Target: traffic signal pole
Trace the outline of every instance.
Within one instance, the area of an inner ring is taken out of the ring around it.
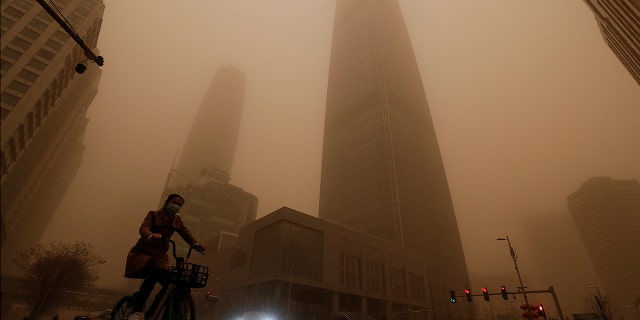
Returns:
[[[531,290],[527,292],[532,293],[551,293],[553,298],[556,309],[560,318],[561,319],[565,319],[561,310],[555,291],[553,286],[548,286],[550,287],[546,290]]]
[[[514,248],[511,246],[510,241],[508,236],[504,237],[506,238],[497,238],[497,240],[506,240],[508,244],[510,252],[511,257],[512,257],[519,281],[522,292],[525,302],[526,305],[529,306],[528,299],[526,294],[526,290],[521,277],[517,263],[517,256],[516,256]],[[532,318],[531,313],[532,312],[528,311],[528,318],[530,319]]]
[[[553,298],[556,309],[560,318],[561,319],[565,319],[560,307],[555,291],[553,286],[549,286],[549,288],[545,290],[528,290],[527,292],[531,294],[534,293],[551,293]],[[502,295],[502,293],[492,293],[488,292],[479,294],[472,294],[469,289],[468,297],[484,297],[485,295],[489,296],[498,295]],[[457,299],[455,298],[466,298],[467,294],[459,296],[455,294],[454,290],[450,290],[451,298],[449,302],[456,303]],[[506,294],[509,295],[523,294],[524,297],[523,291],[513,292],[509,292],[505,291]],[[526,305],[529,306],[528,302],[525,301]],[[487,301],[491,302],[492,301],[484,299]]]

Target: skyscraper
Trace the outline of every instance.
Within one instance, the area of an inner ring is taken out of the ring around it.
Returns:
[[[223,65],[216,72],[202,102],[190,131],[176,169],[170,172],[162,197],[162,202],[169,193],[178,193],[186,197],[186,204],[182,214],[196,237],[202,241],[220,232],[238,233],[240,227],[255,220],[257,212],[257,198],[241,189],[228,183],[236,148],[244,102],[245,75],[241,70],[231,65]]]
[[[602,293],[611,299],[615,318],[634,319],[638,317],[638,308],[640,304],[640,240],[640,186],[637,180],[615,180],[608,177],[595,177],[585,181],[580,188],[567,197],[568,205],[571,215],[597,275]]]
[[[585,2],[593,12],[605,42],[607,44],[636,81],[640,85],[640,0],[584,0]]]
[[[343,1],[337,0],[328,83],[321,180],[319,217],[339,223],[406,247],[421,250],[427,262],[427,278],[430,300],[441,317],[454,317],[456,306],[442,305],[448,303],[449,289],[461,290],[470,285],[462,246],[444,167],[421,78],[398,1],[360,0]]]
[[[96,94],[102,70],[92,65],[81,76],[74,72],[75,65],[86,60],[83,51],[36,1],[11,0],[2,2],[1,86],[2,92],[1,106],[2,128],[1,178],[2,252],[3,274],[10,260],[7,255],[20,248],[31,246],[39,241],[68,187],[80,164],[84,150],[82,139],[87,122],[86,111]],[[101,27],[104,4],[97,0],[70,0],[57,2],[57,10],[66,17],[77,33],[90,48],[95,47]]]

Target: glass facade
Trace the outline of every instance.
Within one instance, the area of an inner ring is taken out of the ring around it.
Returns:
[[[318,281],[322,281],[322,260],[323,238],[322,232],[288,221],[280,221],[256,231],[254,240],[252,260],[250,268],[250,278],[272,276],[277,274],[290,275],[300,278]]]
[[[448,301],[446,296],[451,288],[463,288],[469,285],[467,269],[445,171],[421,78],[398,1],[385,0],[337,1],[330,62],[326,108],[320,195],[319,217],[424,253],[432,301]],[[388,278],[394,295],[404,295],[405,275],[391,270]]]

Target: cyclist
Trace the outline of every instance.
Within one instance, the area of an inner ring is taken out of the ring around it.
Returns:
[[[151,316],[164,294],[170,278],[168,257],[169,243],[159,240],[164,239],[170,239],[175,231],[189,244],[202,251],[206,250],[206,246],[198,242],[184,224],[178,213],[185,202],[183,197],[177,194],[171,194],[167,198],[162,208],[156,211],[149,211],[139,228],[140,238],[128,253],[124,277],[138,279],[144,279],[136,297],[133,302],[133,312],[127,320],[144,320],[145,316]],[[144,307],[156,283],[160,283],[162,288],[145,314]]]

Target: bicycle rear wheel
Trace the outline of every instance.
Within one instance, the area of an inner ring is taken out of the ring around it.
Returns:
[[[127,320],[128,316],[132,313],[132,309],[133,305],[132,303],[134,298],[135,298],[135,294],[133,295],[126,296],[122,298],[115,304],[111,314],[111,320]]]
[[[165,308],[163,315],[163,320],[196,320],[196,315],[195,304],[190,294],[186,293],[182,294],[177,294],[177,293],[172,296],[170,303]]]

